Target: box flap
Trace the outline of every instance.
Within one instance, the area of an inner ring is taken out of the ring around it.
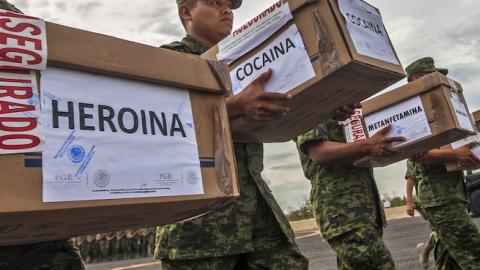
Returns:
[[[61,67],[77,69],[110,75],[168,85],[217,93],[226,93],[224,81],[217,79],[223,76],[218,76],[213,72],[206,72],[211,70],[208,62],[195,55],[181,53],[133,42],[95,33],[46,22],[48,51],[48,64]],[[215,66],[216,71],[221,70],[223,64],[219,63]],[[224,72],[228,73],[226,65]]]
[[[412,97],[431,90],[441,85],[444,85],[450,88],[452,87],[450,83],[448,78],[442,74],[438,72],[434,72],[419,79],[393,90],[381,95],[362,102],[363,115],[367,115],[383,108],[397,103]],[[459,83],[455,82],[457,88],[459,92],[463,91],[461,86]]]

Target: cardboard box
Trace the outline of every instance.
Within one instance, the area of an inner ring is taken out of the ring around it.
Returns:
[[[0,155],[0,246],[44,241],[80,235],[146,227],[173,223],[200,215],[216,209],[237,198],[239,194],[237,183],[236,168],[225,100],[226,87],[221,78],[223,65],[213,63],[213,69],[208,62],[196,56],[183,54],[54,24],[47,23],[48,42],[49,52],[48,65],[86,71],[138,80],[189,88],[195,125],[204,191],[204,195],[84,201],[51,203],[42,203],[42,154]]]
[[[435,72],[415,81],[391,91],[363,102],[362,113],[362,124],[366,138],[371,136],[388,125],[392,125],[392,129],[387,133],[387,137],[398,136],[406,137],[408,141],[393,146],[403,151],[400,155],[378,158],[368,156],[355,162],[355,166],[383,166],[391,164],[429,150],[475,134],[474,129],[474,123],[469,116],[468,108],[462,93],[463,89],[460,84],[449,79],[439,72]]]
[[[345,17],[340,13],[338,0],[319,0],[315,1],[297,0],[284,1],[284,5],[288,3],[294,18],[260,45],[229,65],[233,77],[238,67],[243,67],[248,60],[257,53],[274,46],[280,37],[290,30],[293,24],[298,27],[305,48],[313,68],[314,77],[306,81],[288,92],[294,97],[289,104],[291,110],[286,116],[270,121],[264,122],[252,121],[242,118],[234,120],[231,124],[235,141],[242,142],[278,142],[287,141],[315,127],[321,122],[330,118],[335,110],[345,105],[361,101],[375,94],[405,77],[404,71],[382,24],[377,26],[392,53],[393,63],[359,53],[347,28]],[[282,5],[277,3],[239,29],[233,31],[234,35],[262,20],[267,13]],[[218,58],[219,49],[218,44],[201,56],[213,60]],[[280,72],[274,69],[272,80],[276,80],[275,75]],[[295,64],[288,61],[282,68]],[[379,12],[372,6],[365,4],[369,8]],[[377,31],[371,29],[367,31]]]
[[[477,112],[472,113],[474,119],[476,123],[477,134],[474,136],[469,137],[464,139],[445,146],[441,148],[450,149],[456,149],[464,145],[469,143],[476,142],[476,146],[472,149],[472,151],[476,156],[480,158],[480,111],[475,111]],[[465,168],[457,166],[457,164],[453,162],[448,162],[447,161],[446,166],[447,171],[452,172],[452,171],[469,170],[473,170],[480,169],[480,164],[477,166],[469,168]]]

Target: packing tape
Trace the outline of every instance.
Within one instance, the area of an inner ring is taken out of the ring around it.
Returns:
[[[221,105],[217,105],[214,110],[215,140],[214,144],[215,146],[215,166],[216,174],[219,180],[218,182],[220,189],[224,191],[225,194],[229,195],[233,194],[233,183],[231,177],[234,174],[231,170],[231,161],[228,156],[227,153],[230,147],[227,144],[228,139],[226,123],[225,124],[226,119],[222,119],[221,114],[222,109]],[[229,151],[233,153],[233,148]]]

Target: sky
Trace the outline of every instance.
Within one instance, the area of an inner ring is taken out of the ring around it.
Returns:
[[[404,67],[415,60],[425,56],[433,56],[438,67],[449,68],[451,78],[460,82],[471,111],[480,109],[480,67],[480,25],[477,20],[480,16],[480,2],[476,0],[368,0],[369,3],[377,7],[382,14],[383,20],[398,55]],[[10,2],[27,14],[39,17],[48,21],[150,45],[157,46],[180,39],[185,33],[177,15],[175,0],[68,0],[11,0]],[[287,211],[297,208],[309,197],[310,185],[303,175],[295,145],[289,142],[277,144],[265,144],[264,176],[283,209]],[[405,161],[382,168],[375,169],[375,176],[381,195],[396,196],[404,196],[404,185]],[[241,8],[235,11],[235,25],[238,26],[256,15],[275,1],[269,0],[244,0]],[[406,83],[405,79],[385,91],[392,89]]]

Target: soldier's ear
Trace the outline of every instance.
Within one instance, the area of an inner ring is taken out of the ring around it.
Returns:
[[[179,8],[179,15],[183,22],[187,22],[192,20],[192,10],[193,8],[187,5],[181,5]]]

